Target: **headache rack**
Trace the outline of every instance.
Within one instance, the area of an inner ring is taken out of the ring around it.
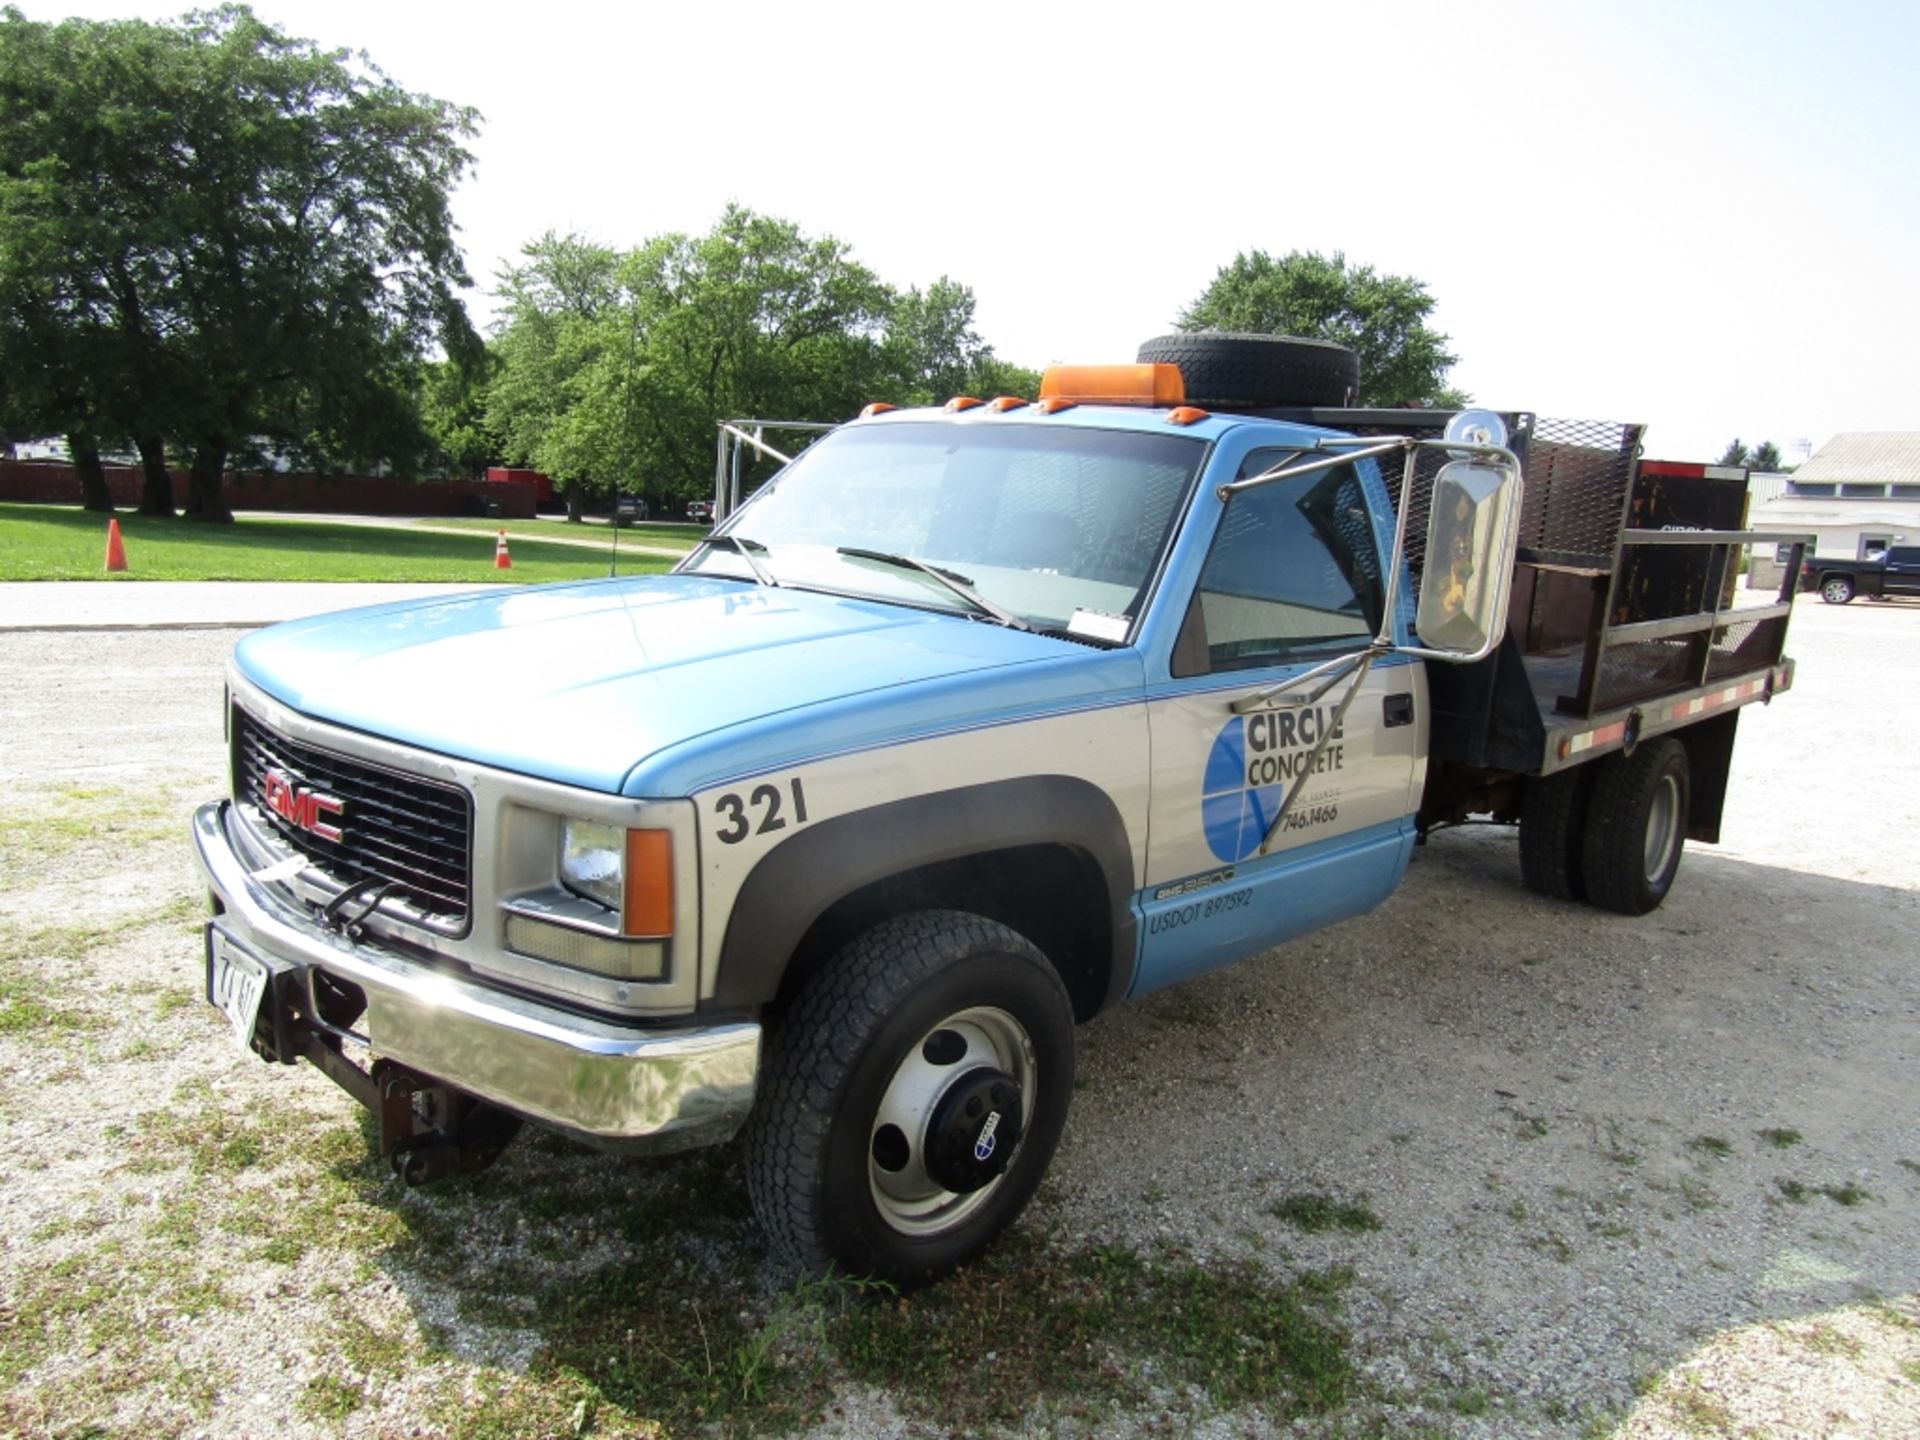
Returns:
[[[1729,747],[1734,710],[1791,686],[1793,667],[1784,650],[1796,579],[1810,540],[1746,531],[1746,472],[1640,460],[1643,425],[1559,420],[1513,411],[1503,414],[1525,481],[1508,631],[1496,651],[1478,664],[1429,666],[1432,754],[1436,760],[1481,771],[1545,774],[1636,743],[1642,737],[1725,714]],[[1454,412],[1441,410],[1286,408],[1257,413],[1360,435],[1439,436]],[[1408,560],[1418,593],[1433,478],[1447,458],[1441,450],[1418,450],[1406,526]],[[1778,593],[1738,587],[1739,556],[1755,540],[1793,548]]]

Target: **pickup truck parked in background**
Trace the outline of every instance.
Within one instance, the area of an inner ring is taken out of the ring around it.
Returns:
[[[1790,592],[1757,600],[1729,584],[1746,532],[1674,527],[1686,475],[1640,483],[1640,427],[1500,413],[1350,409],[1355,358],[1336,346],[1263,337],[1175,336],[1143,346],[1139,364],[1051,369],[1039,396],[869,410],[811,444],[738,508],[737,439],[771,453],[749,422],[723,425],[713,531],[672,574],[453,596],[280,624],[242,639],[227,677],[232,796],[198,811],[192,832],[212,896],[205,994],[262,1060],[313,1063],[375,1113],[381,1150],[410,1184],[489,1163],[526,1119],[610,1148],[659,1152],[743,1136],[752,1202],[777,1248],[801,1263],[918,1284],[973,1256],[1019,1213],[1047,1168],[1073,1092],[1075,1025],[1114,1004],[1370,910],[1394,891],[1419,838],[1477,815],[1516,825],[1524,880],[1542,894],[1636,916],[1661,904],[1688,840],[1717,841],[1739,710],[1788,688]]]
[[[1920,547],[1894,545],[1886,551],[1882,559],[1852,560],[1833,557],[1812,556],[1803,559],[1798,586],[1803,591],[1818,591],[1827,603],[1847,604],[1857,596],[1880,599],[1898,596],[1920,596]]]

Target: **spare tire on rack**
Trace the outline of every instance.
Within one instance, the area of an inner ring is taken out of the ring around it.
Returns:
[[[1354,351],[1332,342],[1299,337],[1202,331],[1161,336],[1140,345],[1138,363],[1174,363],[1182,370],[1188,403],[1202,408],[1228,410],[1289,406],[1352,406],[1358,391],[1359,361]]]

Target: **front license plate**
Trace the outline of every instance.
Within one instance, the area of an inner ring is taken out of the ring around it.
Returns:
[[[232,1027],[237,1044],[244,1051],[249,1049],[262,999],[269,977],[269,970],[264,962],[240,949],[218,928],[210,926],[208,930],[207,993],[209,1001],[225,1015]]]

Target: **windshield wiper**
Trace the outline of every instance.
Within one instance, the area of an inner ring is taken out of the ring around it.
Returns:
[[[853,547],[838,547],[836,553],[850,558],[867,560],[917,572],[930,578],[971,605],[977,612],[1008,628],[1029,632],[1032,627],[1015,615],[994,604],[978,594],[969,578],[905,555]]]
[[[755,556],[753,550],[768,552],[768,547],[761,542],[730,533],[707,535],[705,543],[710,546],[723,545],[729,547],[741,556],[753,573],[757,582],[763,586],[778,588],[780,583]]]

